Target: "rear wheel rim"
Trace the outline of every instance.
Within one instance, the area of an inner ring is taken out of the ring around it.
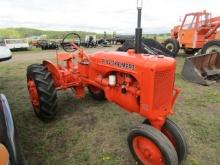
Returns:
[[[32,104],[35,109],[39,109],[39,96],[37,90],[36,85],[33,79],[31,78],[29,78],[27,82],[28,89],[29,93],[29,96]]]
[[[132,143],[134,150],[134,151],[137,156],[141,161],[144,165],[164,165],[164,162],[162,154],[159,148],[149,139],[145,137],[141,136],[138,136],[134,138]]]

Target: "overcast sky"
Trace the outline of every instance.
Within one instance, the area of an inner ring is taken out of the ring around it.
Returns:
[[[91,31],[103,33],[104,30],[111,34],[114,30],[118,33],[130,34],[134,33],[134,29],[136,26],[136,0],[0,0],[0,28],[7,27],[28,27],[41,29],[58,30],[76,30]],[[184,16],[185,13],[190,12],[202,11],[205,9],[213,13],[213,16],[220,16],[220,0],[144,0],[142,19],[142,26],[145,33],[160,33],[169,32],[169,29],[174,25],[178,24],[180,16]]]

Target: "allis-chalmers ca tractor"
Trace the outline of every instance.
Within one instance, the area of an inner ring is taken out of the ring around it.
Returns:
[[[211,13],[209,13],[205,11],[201,12],[199,12],[186,14],[181,25],[177,26],[174,27],[171,31],[171,39],[167,39],[164,43],[166,48],[173,52],[177,54],[180,48],[184,49],[185,53],[188,54],[192,54],[201,49],[202,54],[207,54],[216,51],[220,52],[220,16],[212,18]]]
[[[79,99],[84,97],[86,93],[85,87],[95,99],[102,100],[106,99],[111,102],[115,103],[128,112],[134,112],[139,114],[146,119],[144,122],[130,132],[128,136],[128,144],[130,150],[137,162],[148,165],[175,165],[179,164],[186,158],[187,152],[187,147],[185,138],[181,130],[174,122],[167,118],[167,116],[173,114],[173,107],[180,90],[174,87],[175,77],[175,70],[176,64],[175,59],[161,55],[140,54],[142,29],[140,27],[140,18],[136,33],[136,50],[131,49],[126,52],[99,52],[88,55],[78,46],[73,42],[80,39],[73,40],[67,47],[63,44],[64,51],[77,50],[79,53],[57,53],[57,64],[53,64],[52,62],[45,60],[40,64],[34,64],[27,67],[27,85],[34,111],[39,118],[43,120],[50,120],[54,118],[57,112],[57,91],[61,90],[65,90],[70,88],[74,90],[75,97]],[[77,38],[81,38],[76,34],[71,33],[64,37],[63,42],[72,35]],[[141,9],[137,8],[140,16]],[[65,66],[60,65],[64,62]]]

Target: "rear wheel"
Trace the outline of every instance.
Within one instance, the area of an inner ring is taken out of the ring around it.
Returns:
[[[105,99],[105,94],[103,90],[98,88],[94,86],[90,86],[92,85],[88,86],[88,90],[91,95],[94,99],[98,100],[102,101],[100,100],[105,100],[106,98]]]
[[[54,118],[57,112],[56,110],[57,104],[57,95],[56,91],[51,74],[50,73],[47,69],[47,68],[42,65],[36,64],[34,64],[27,67],[27,85],[32,105],[35,112],[38,117],[43,120],[50,120]]]
[[[187,143],[186,139],[183,132],[182,131],[173,121],[167,118],[162,128],[161,127],[161,132],[168,138],[173,145],[176,150],[178,157],[178,161],[180,165],[184,159],[185,161],[188,152]],[[146,120],[142,123],[150,125],[148,124],[150,124],[148,120]]]
[[[164,43],[164,45],[168,50],[172,52],[176,55],[178,54],[180,47],[179,46],[179,42],[175,39],[167,39]]]
[[[128,142],[129,148],[132,154],[135,159],[139,164],[150,165],[178,165],[178,161],[177,154],[173,146],[167,138],[161,132],[154,128],[148,125],[143,125],[142,123],[142,125],[132,130],[128,136]]]
[[[202,54],[207,54],[215,52],[220,52],[220,40],[212,40],[214,41],[210,41],[206,43],[203,47],[201,51]]]

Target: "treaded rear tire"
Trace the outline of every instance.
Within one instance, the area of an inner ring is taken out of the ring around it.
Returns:
[[[47,68],[40,64],[33,64],[27,67],[27,80],[31,79],[30,78],[34,81],[36,85],[36,89],[38,94],[39,100],[39,105],[38,107],[34,107],[33,105],[34,111],[36,113],[37,117],[44,121],[48,121],[53,119],[55,116],[57,112],[56,108],[57,106],[57,95],[56,88],[55,88],[51,74],[47,69]]]
[[[175,149],[169,140],[168,140],[166,136],[164,135],[158,130],[148,125],[142,124],[141,125],[135,128],[129,133],[128,138],[128,145],[131,152],[136,161],[140,164],[144,164],[137,156],[133,147],[133,141],[135,137],[140,136],[144,137],[147,139],[151,140],[158,148],[162,154],[163,156],[164,164],[167,165],[178,165],[178,158]]]
[[[202,54],[207,54],[211,52],[207,52],[208,49],[213,46],[219,47],[219,51],[220,49],[220,40],[213,40],[208,42],[203,46],[203,47],[201,51]]]
[[[178,53],[180,48],[179,43],[176,39],[167,39],[166,41],[165,39],[164,45],[166,49],[167,47],[167,49],[175,54],[176,57]],[[168,46],[170,43],[173,47],[173,50],[169,49]]]

